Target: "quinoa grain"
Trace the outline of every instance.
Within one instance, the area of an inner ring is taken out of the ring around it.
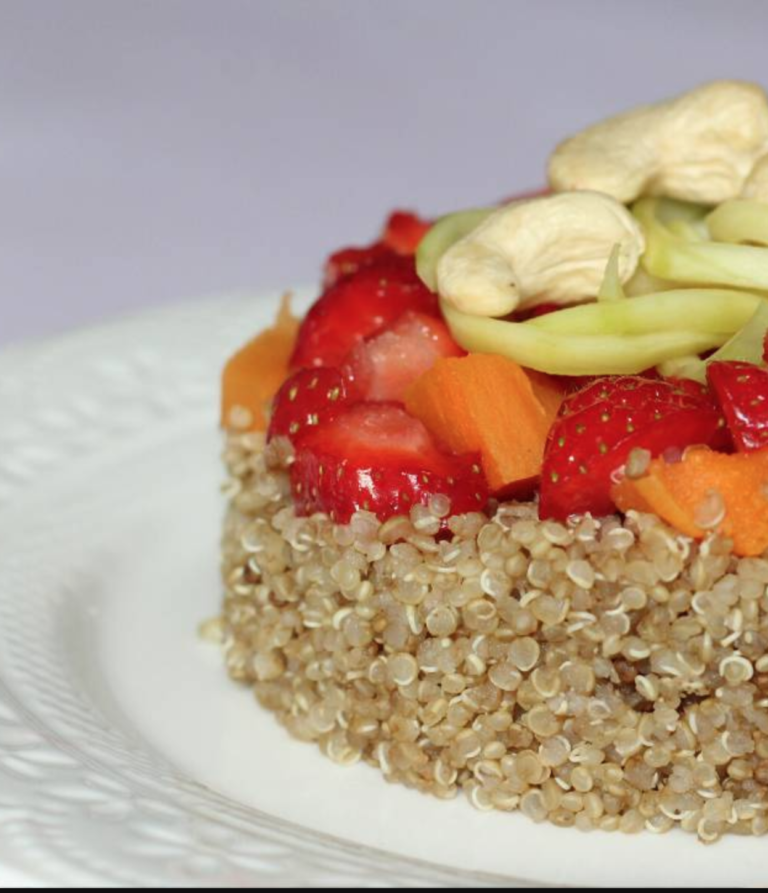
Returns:
[[[711,844],[727,833],[768,835],[768,558],[739,560],[715,536],[698,544],[668,529],[659,519],[630,512],[626,520],[581,518],[565,524],[539,522],[536,504],[501,503],[492,519],[480,514],[450,517],[450,501],[443,496],[383,524],[364,511],[343,527],[324,517],[295,518],[287,472],[293,457],[288,442],[278,440],[266,447],[262,436],[232,433],[225,447],[230,505],[223,537],[224,606],[221,618],[202,625],[201,636],[224,649],[228,673],[235,681],[252,686],[258,699],[298,739],[316,742],[324,754],[342,766],[365,760],[391,780],[448,800],[462,790],[477,810],[518,810],[534,821],[587,830],[662,833],[679,826]],[[721,513],[714,493],[699,519],[705,528]]]

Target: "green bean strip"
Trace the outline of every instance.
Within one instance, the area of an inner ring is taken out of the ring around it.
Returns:
[[[437,292],[437,269],[440,259],[447,250],[479,226],[497,209],[493,208],[481,208],[463,211],[447,215],[436,221],[419,244],[416,256],[416,266],[419,277],[431,291]]]
[[[750,243],[768,247],[768,203],[749,200],[733,200],[724,203],[714,210],[706,219],[712,238],[720,242],[735,243]]]
[[[763,364],[766,336],[768,332],[768,301],[762,301],[754,314],[743,328],[715,353],[705,361],[696,356],[674,359],[659,365],[659,372],[666,377],[688,378],[704,383],[707,379],[707,366],[714,362],[738,361],[759,365]]]
[[[680,289],[640,296],[623,301],[608,301],[571,307],[531,320],[525,324],[548,332],[577,335],[637,335],[676,331],[692,331],[707,333],[737,332],[747,323],[764,299],[748,292],[722,289]]]
[[[534,370],[559,375],[593,375],[638,373],[675,357],[701,353],[723,345],[733,331],[715,333],[695,331],[675,331],[636,335],[566,334],[546,331],[526,323],[514,323],[468,315],[455,310],[443,302],[443,313],[456,340],[465,349],[472,352],[500,354]]]
[[[705,362],[734,361],[746,362],[758,365],[763,364],[766,334],[768,334],[768,301],[762,301],[753,315],[739,332]]]
[[[658,199],[643,199],[635,204],[632,211],[645,228],[647,247],[642,262],[644,267],[651,275],[681,283],[700,284],[757,290],[768,290],[768,250],[758,247],[701,241],[690,241],[675,235],[660,221],[657,212]]]
[[[624,301],[626,298],[626,294],[623,288],[619,272],[620,250],[621,246],[618,244],[613,248],[607,264],[605,274],[597,296],[598,303],[609,302]]]

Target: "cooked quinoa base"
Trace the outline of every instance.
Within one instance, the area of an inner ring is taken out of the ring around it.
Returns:
[[[762,836],[768,827],[768,560],[734,558],[727,540],[712,538],[698,545],[650,515],[577,519],[566,525],[538,519],[536,503],[502,503],[489,515],[450,516],[450,502],[443,496],[383,524],[363,511],[342,527],[324,516],[296,518],[289,488],[290,444],[279,440],[266,447],[261,435],[231,434],[225,449],[230,503],[223,538],[224,607],[221,618],[205,626],[205,635],[222,642],[230,677],[253,688],[258,699],[296,738],[317,743],[324,754],[344,766],[364,761],[378,768],[387,779],[450,800],[462,790],[477,809],[519,810],[534,821],[582,829],[665,832],[678,825],[709,844],[729,832]]]

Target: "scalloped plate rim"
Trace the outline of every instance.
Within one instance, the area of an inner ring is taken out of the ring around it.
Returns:
[[[132,329],[171,322],[181,315],[206,316],[217,310],[231,309],[240,311],[249,303],[255,323],[264,324],[268,308],[275,306],[280,290],[253,292],[245,288],[218,295],[209,295],[182,302],[172,302],[149,309],[125,314],[38,338],[30,338],[0,347],[0,376],[13,372],[15,367],[22,366],[22,377],[29,374],[28,367],[48,357],[75,353]],[[391,885],[398,886],[397,875],[398,870],[418,882],[440,881],[448,887],[457,879],[457,873],[435,863],[353,843],[331,834],[324,834],[308,827],[278,818],[275,824],[294,839],[331,847],[340,852],[353,849],[356,857],[366,857],[374,862],[391,864],[394,871]],[[51,874],[39,866],[33,867],[20,859],[11,864],[0,857],[0,886],[15,887],[47,887],[51,885]],[[460,880],[483,886],[510,885],[539,886],[515,878],[488,873],[467,871],[460,874]],[[15,501],[13,496],[4,503],[0,498],[0,527],[12,520]],[[312,287],[302,286],[290,290],[295,299],[295,306],[300,309],[312,294]],[[6,701],[2,700],[2,690],[5,686],[0,665],[0,708],[13,708],[15,695],[12,686]],[[235,807],[257,814],[252,808],[231,801]],[[67,886],[67,876],[60,876],[59,882]],[[71,878],[73,885],[80,885],[81,878]],[[5,396],[0,389],[0,411]],[[91,878],[94,884],[100,883],[99,876]],[[0,806],[4,792],[0,787]],[[0,471],[4,458],[0,454]],[[4,750],[0,743],[0,758]],[[49,471],[55,473],[55,465]]]
[[[0,417],[7,419],[6,409],[12,420],[0,428],[0,529],[7,530],[26,479],[38,485],[56,472],[57,463],[74,454],[85,469],[91,457],[87,450],[105,449],[116,434],[98,414],[99,400],[89,404],[86,393],[70,395],[73,407],[93,420],[97,441],[81,443],[79,426],[68,427],[58,454],[48,455],[34,441],[35,434],[46,427],[60,425],[68,410],[59,406],[63,384],[56,379],[49,395],[47,375],[60,371],[56,364],[72,360],[72,368],[61,368],[63,380],[88,381],[90,351],[116,347],[116,355],[99,367],[106,379],[98,386],[136,400],[124,410],[157,419],[179,398],[198,408],[202,388],[208,400],[216,382],[188,380],[179,372],[176,383],[183,388],[149,395],[141,389],[142,375],[151,377],[152,365],[163,352],[168,333],[187,325],[208,335],[209,326],[221,326],[216,342],[217,359],[245,339],[242,326],[262,326],[275,304],[278,292],[256,293],[240,291],[219,297],[211,296],[182,304],[169,305],[43,339],[0,349]],[[503,874],[453,870],[430,861],[362,845],[280,818],[277,822],[298,855],[310,853],[312,845],[334,849],[339,860],[348,859],[349,869],[368,880],[381,880],[382,865],[390,867],[383,879],[395,887],[415,878],[419,882],[434,880],[446,886],[457,884],[519,886],[545,886],[537,881],[532,884]],[[50,878],[43,866],[19,868],[20,860],[2,863],[3,835],[0,835],[0,884],[48,885]],[[0,648],[0,781],[3,777],[2,761],[10,752],[3,747],[4,711],[13,710],[13,703],[3,698],[4,670],[8,664]],[[173,369],[196,372],[195,359],[177,348],[169,354]],[[149,332],[148,345],[140,344],[130,358],[123,347],[127,335],[140,336]],[[215,794],[217,802],[226,801],[242,813],[257,810]],[[312,291],[296,288],[297,306],[301,306]],[[3,815],[5,791],[0,783],[0,827],[5,828]],[[11,598],[0,589],[0,616]],[[6,555],[0,549],[0,584],[7,564]],[[146,875],[154,883],[168,881],[168,875]],[[20,724],[17,730],[38,735],[40,730]],[[2,376],[20,369],[16,382],[10,382]],[[258,841],[258,825],[245,836]],[[325,868],[319,882],[333,875],[331,868]],[[152,334],[159,325],[158,336],[152,344]],[[20,411],[21,419],[13,418],[13,410]],[[106,880],[114,880],[105,869]],[[91,879],[99,882],[98,871]]]

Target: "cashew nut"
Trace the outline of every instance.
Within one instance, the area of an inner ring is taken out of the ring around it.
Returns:
[[[644,195],[664,196],[706,204],[715,204],[739,197],[758,160],[768,153],[768,97],[758,85],[736,81],[716,81],[666,102],[643,107],[604,121],[565,141],[556,149],[549,162],[549,180],[555,190],[589,189],[604,192],[626,204]]]
[[[764,155],[758,162],[753,169],[744,187],[742,194],[743,198],[764,202],[768,202],[768,155]]]
[[[607,195],[587,191],[558,194],[510,205],[495,212],[474,230],[447,250],[437,265],[438,292],[447,303],[463,312],[479,316],[502,317],[519,308],[531,307],[543,302],[566,304],[597,296],[613,246],[619,245],[619,275],[623,284],[631,277],[645,248],[644,236],[639,224],[623,205]]]

